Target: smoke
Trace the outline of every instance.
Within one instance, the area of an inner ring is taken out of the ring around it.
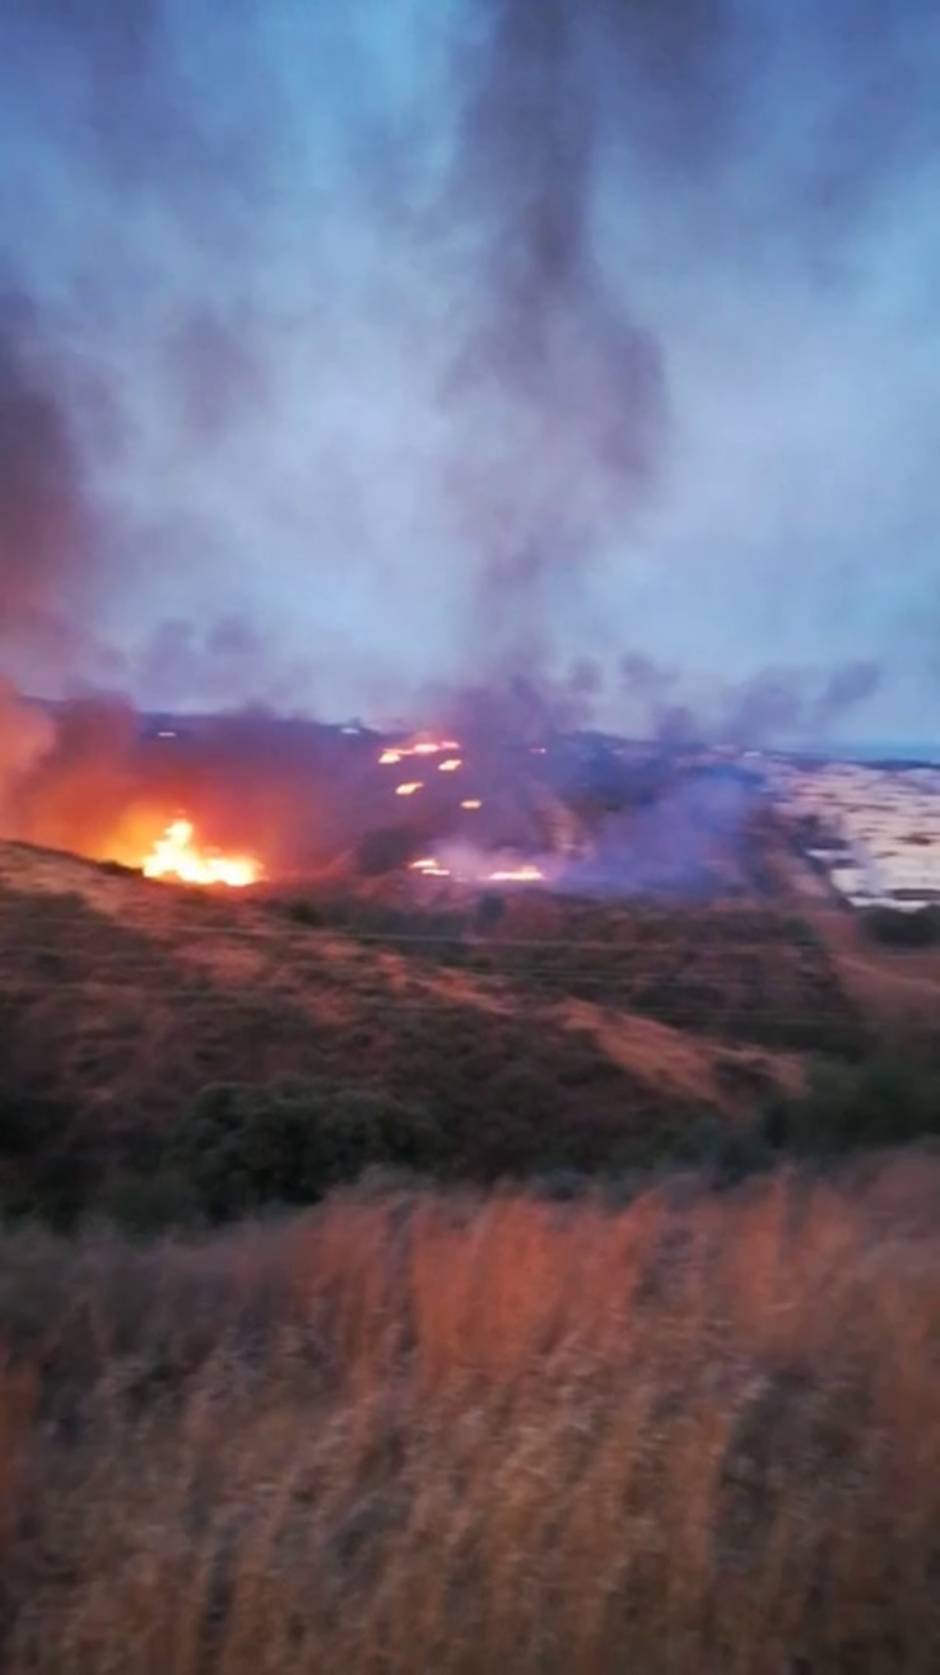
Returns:
[[[0,678],[0,837],[9,836],[12,828],[17,793],[23,782],[53,745],[54,729],[48,718],[40,712],[25,706],[11,687]]]
[[[498,676],[527,674],[550,656],[567,587],[614,528],[628,532],[633,505],[655,470],[664,417],[665,395],[659,346],[603,284],[591,218],[597,126],[578,10],[562,0],[544,0],[537,8],[517,0],[493,0],[483,10],[483,38],[473,55],[448,201],[451,217],[473,228],[471,323],[451,369],[445,395],[456,410],[460,454],[454,484],[469,537],[480,553],[470,619],[471,655]]]
[[[171,711],[186,707],[194,701],[207,708],[227,709],[234,695],[241,695],[240,709],[278,709],[288,715],[295,712],[297,691],[303,692],[309,702],[314,690],[309,660],[299,656],[293,663],[283,661],[254,624],[237,614],[225,614],[200,626],[188,620],[172,619],[160,622],[142,647],[135,669],[135,686],[149,706]]]
[[[15,785],[8,816],[14,836],[46,846],[106,858],[109,844],[133,802],[138,787],[134,761],[137,721],[132,706],[120,697],[97,695],[75,700],[59,709],[53,723],[45,716],[46,747],[32,760]]]
[[[51,650],[61,661],[71,654],[74,629],[70,613],[78,601],[94,556],[94,530],[84,491],[82,472],[64,395],[62,371],[46,352],[35,310],[24,297],[10,292],[0,299],[0,654],[33,654]]]
[[[855,660],[826,671],[770,666],[739,682],[720,681],[691,685],[680,670],[667,668],[642,655],[630,653],[619,660],[620,687],[626,714],[637,733],[670,744],[708,741],[743,745],[829,742],[842,722],[879,693],[883,672],[873,660]]]
[[[170,822],[182,815],[194,822],[201,844],[259,857],[268,877],[311,876],[348,856],[363,833],[377,828],[399,813],[387,773],[378,771],[376,737],[256,711],[177,718],[169,725],[144,720],[122,695],[92,694],[59,703],[51,713],[0,690],[0,835],[137,867]]]
[[[813,730],[826,739],[845,713],[875,696],[881,686],[882,672],[873,661],[856,661],[833,671],[816,702],[812,718]]]
[[[189,0],[37,0],[0,18],[0,200],[12,286],[0,309],[0,665],[54,692],[77,676],[126,684],[131,699],[216,707],[256,700],[335,713],[401,713],[429,683],[487,687],[513,707],[625,726],[636,713],[669,738],[723,726],[744,739],[851,727],[862,703],[874,733],[915,733],[936,689],[936,653],[922,626],[934,618],[940,316],[932,168],[940,133],[940,19],[925,0],[765,3],[761,0],[396,0],[298,8],[287,0]],[[251,647],[217,644],[218,623],[250,624]],[[639,662],[677,673],[644,690]],[[626,646],[638,665],[625,684],[616,667]]]

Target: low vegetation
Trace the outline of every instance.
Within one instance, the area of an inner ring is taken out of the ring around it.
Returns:
[[[306,1218],[185,1243],[136,1248],[99,1236],[68,1245],[32,1230],[4,1237],[0,1267],[0,1540],[0,1656],[8,1674],[270,1675],[322,1670],[352,1675],[603,1675],[711,1672],[715,1675],[933,1675],[939,1660],[940,1480],[938,1162],[915,1158],[829,1185],[785,1174],[721,1200],[699,1190],[657,1191],[616,1212],[591,1199],[563,1205],[516,1196],[335,1198]]]
[[[211,1226],[273,1207],[307,1205],[369,1170],[406,1172],[443,1185],[539,1180],[540,1189],[569,1196],[598,1181],[615,1194],[671,1168],[693,1169],[720,1185],[769,1168],[785,1154],[829,1158],[860,1147],[903,1143],[939,1132],[936,1058],[875,1052],[818,939],[801,918],[752,904],[675,909],[484,895],[456,926],[438,909],[290,897],[252,904],[149,884],[133,875],[11,845],[0,857],[0,1212],[10,1219],[37,1217],[64,1231],[103,1218],[134,1232]]]
[[[0,1660],[10,1674],[274,1675],[319,1670],[352,1675],[620,1675],[932,1675],[940,1656],[940,1428],[936,1350],[940,1334],[940,1060],[934,1034],[878,1047],[842,989],[834,965],[804,920],[754,907],[624,910],[486,896],[465,912],[307,898],[235,904],[23,849],[0,856]]]
[[[935,948],[940,944],[940,906],[929,906],[912,912],[883,906],[866,910],[860,915],[863,928],[872,941],[892,948],[905,949]]]

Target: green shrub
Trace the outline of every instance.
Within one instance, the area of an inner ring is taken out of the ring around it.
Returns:
[[[861,915],[861,923],[868,936],[874,941],[887,946],[902,948],[922,948],[936,945],[940,940],[940,907],[930,907],[908,912],[888,907],[880,907],[866,910]]]
[[[120,1168],[106,1179],[89,1207],[94,1217],[115,1225],[127,1234],[145,1237],[173,1229],[195,1229],[206,1219],[195,1186],[179,1172],[159,1165],[150,1170],[128,1166]]]
[[[314,1202],[334,1187],[376,1167],[430,1170],[438,1160],[437,1130],[421,1109],[378,1093],[338,1088],[326,1082],[292,1080],[260,1086],[226,1083],[205,1088],[173,1131],[168,1150],[167,1165],[192,1186],[196,1200],[210,1220],[221,1221],[267,1203],[300,1204]]]
[[[286,903],[284,907],[285,915],[294,923],[304,927],[313,928],[321,928],[325,922],[325,916],[323,910],[315,903],[306,899],[296,899]]]
[[[10,1218],[39,1217],[62,1230],[71,1229],[82,1215],[101,1178],[101,1160],[96,1147],[76,1123],[74,1112],[65,1103],[38,1095],[7,1093],[0,1100],[0,1212]]]
[[[825,1062],[814,1068],[806,1095],[797,1101],[774,1101],[765,1114],[763,1129],[768,1143],[777,1148],[787,1147],[799,1152],[824,1155],[858,1149],[902,1145],[919,1138],[940,1134],[940,1072],[927,1066],[886,1055],[854,1066]]]

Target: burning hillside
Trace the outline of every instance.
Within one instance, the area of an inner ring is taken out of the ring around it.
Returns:
[[[496,705],[466,711],[464,727],[391,735],[256,714],[141,717],[118,700],[84,699],[53,708],[7,703],[2,720],[7,768],[2,806],[4,835],[102,860],[114,860],[162,881],[243,889],[302,880],[393,880],[414,890],[550,887],[581,894],[696,893],[743,888],[748,829],[760,790],[743,772],[705,751],[682,751],[547,727],[543,735],[499,720]]]
[[[262,875],[261,863],[251,857],[228,856],[213,850],[207,851],[201,847],[191,821],[181,818],[170,823],[143,861],[141,869],[144,875],[151,878],[166,878],[188,884],[215,885],[244,888],[258,881]]]

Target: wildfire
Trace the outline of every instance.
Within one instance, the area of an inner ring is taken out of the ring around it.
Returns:
[[[189,820],[181,818],[168,825],[143,862],[142,869],[145,876],[152,878],[175,878],[184,883],[208,886],[219,884],[240,889],[252,884],[260,878],[262,869],[254,858],[227,856],[213,850],[202,850],[194,841],[194,826]]]
[[[444,866],[434,857],[423,857],[410,863],[410,869],[417,872],[426,877],[436,877],[443,878],[452,876],[450,869]]]
[[[514,869],[502,869],[491,872],[488,876],[490,882],[511,883],[533,883],[543,881],[545,876],[541,869],[532,864],[526,864]]]
[[[514,854],[500,856],[492,851],[487,855],[468,851],[458,843],[444,860],[433,854],[421,856],[407,865],[411,872],[423,878],[452,878],[460,883],[479,886],[488,883],[515,886],[535,885],[544,882],[547,876],[537,864],[520,859],[513,865]],[[397,766],[410,762],[427,775],[432,768],[443,774],[453,774],[465,768],[462,746],[457,740],[424,735],[382,749],[377,758],[381,766]],[[411,797],[435,782],[429,778],[404,781],[394,786],[394,795],[404,798]],[[478,812],[484,807],[483,799],[477,796],[468,796],[459,800],[459,809],[468,812]],[[545,745],[531,746],[533,754],[546,755]]]
[[[461,747],[458,741],[450,739],[444,740],[421,740],[405,745],[383,749],[378,758],[380,766],[398,765],[405,759],[411,757],[429,757],[440,754],[446,754],[452,757],[454,752],[459,752]],[[443,771],[453,771],[453,767],[448,768],[445,764],[441,764]],[[459,760],[453,766],[460,766]]]

